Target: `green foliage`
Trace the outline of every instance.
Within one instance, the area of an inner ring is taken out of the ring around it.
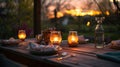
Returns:
[[[27,26],[33,27],[33,0],[20,0],[19,2],[19,6],[18,11],[19,9],[18,14],[19,21],[22,25],[22,23],[27,23],[29,25]]]
[[[18,0],[18,3],[15,3],[15,0],[8,0],[4,1],[6,2],[5,10],[4,11],[5,15],[4,17],[0,17],[0,38],[4,39],[7,38],[7,39],[11,37],[13,37],[17,38],[17,35],[18,29],[24,29],[28,30],[29,29],[33,29],[33,7],[34,3],[33,5],[33,0]],[[56,27],[60,30],[62,31],[62,33],[63,39],[67,39],[68,34],[70,30],[74,30],[78,31],[78,34],[81,35],[90,36],[94,36],[94,30],[96,23],[94,19],[95,19],[94,17],[90,16],[86,16],[82,17],[80,16],[78,17],[71,17],[70,16],[69,21],[67,25],[62,25],[61,21],[60,20],[58,24],[56,24],[57,26],[53,23],[50,22],[49,19],[44,18],[41,20],[43,20],[41,24],[42,24],[41,26],[42,30],[43,30],[50,27]],[[118,17],[116,21],[116,17],[115,19],[114,16],[109,17],[111,18],[107,18],[110,20],[108,21],[107,20],[104,22],[109,22],[110,21],[115,23],[116,24],[118,25],[112,25],[112,23],[109,24],[109,25],[106,23],[103,24],[103,26],[105,30],[105,36],[110,37],[113,39],[120,39],[120,35],[118,34],[120,34],[119,29],[120,31],[120,25],[118,24],[120,20],[119,19]],[[106,3],[107,2],[102,2],[98,4],[101,4],[103,11],[107,11],[105,10],[108,8],[108,11],[112,12],[111,6],[108,7],[106,5],[105,7]],[[92,24],[88,27],[87,28],[86,24],[89,20],[91,23]],[[20,28],[20,27],[24,27],[25,28]],[[27,26],[25,25],[23,24],[27,24]],[[1,3],[2,0],[0,0]],[[108,1],[107,4],[109,4]],[[105,0],[107,1],[109,0]],[[47,9],[46,7],[45,9]],[[45,12],[44,14],[46,14]]]
[[[29,28],[33,29],[33,0],[20,0],[17,2],[14,1],[16,0],[6,0],[5,3],[6,1],[6,6],[3,8],[5,8],[4,11],[5,16],[1,17],[0,18],[0,30],[1,30],[0,34],[0,38],[5,39],[9,39],[7,38],[13,37],[17,38],[17,33],[19,28],[24,26],[22,26],[24,23],[28,25],[25,27],[29,27],[24,29],[26,30],[30,29]],[[25,28],[21,28],[23,29]],[[29,33],[31,33],[30,31]]]

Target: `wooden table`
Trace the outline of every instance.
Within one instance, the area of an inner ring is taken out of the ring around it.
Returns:
[[[57,55],[47,56],[41,56],[33,55],[26,49],[21,49],[16,47],[4,46],[0,46],[0,51],[8,57],[8,58],[20,63],[26,65],[30,67],[120,67],[120,64],[118,63],[117,63],[110,61],[98,58],[97,56],[96,58],[96,53],[102,53],[114,51],[118,51],[120,50],[115,50],[107,48],[102,49],[98,49],[94,48],[93,44],[80,44],[78,47],[70,48],[65,44],[61,46],[63,47],[62,53],[63,52],[67,52],[68,54],[67,56],[63,57],[63,59],[62,60],[58,60],[58,56]]]

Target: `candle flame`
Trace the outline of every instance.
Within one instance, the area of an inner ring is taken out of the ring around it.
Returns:
[[[73,35],[71,38],[72,41],[75,41],[75,37]]]
[[[22,33],[18,35],[19,39],[25,39],[26,38],[26,34]]]
[[[54,40],[56,42],[59,40],[58,37],[55,37]]]

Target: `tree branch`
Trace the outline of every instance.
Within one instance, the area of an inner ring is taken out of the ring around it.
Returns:
[[[118,0],[113,0],[114,5],[116,6],[119,11],[120,11],[120,8],[118,4]]]

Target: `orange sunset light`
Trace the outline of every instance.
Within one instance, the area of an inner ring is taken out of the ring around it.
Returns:
[[[72,16],[83,16],[87,15],[94,16],[102,14],[101,11],[93,10],[81,11],[83,10],[77,9],[72,9],[68,10],[65,10],[65,12],[59,12],[61,11],[57,12],[57,18],[63,17],[65,14],[68,14]],[[54,12],[52,12],[47,15],[49,19],[50,18],[54,18]],[[106,11],[105,13],[106,15],[110,15],[109,11]]]

